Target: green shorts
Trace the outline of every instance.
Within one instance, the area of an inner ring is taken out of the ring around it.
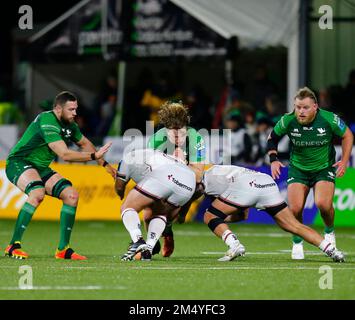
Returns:
[[[289,167],[287,183],[288,185],[294,183],[300,183],[305,185],[311,188],[312,187],[319,181],[329,181],[335,183],[336,172],[336,168],[331,166],[318,171],[304,171],[292,166]]]
[[[49,167],[39,168],[37,167],[32,163],[25,160],[19,159],[13,159],[9,160],[9,158],[6,163],[6,175],[9,181],[11,181],[13,184],[17,186],[17,183],[19,178],[22,174],[24,172],[29,169],[35,169],[39,174],[44,184],[53,174],[57,173]]]

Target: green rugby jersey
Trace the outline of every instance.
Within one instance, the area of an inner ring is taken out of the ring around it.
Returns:
[[[294,112],[286,114],[277,122],[274,128],[274,132],[279,136],[287,134],[291,141],[290,165],[305,171],[318,171],[335,164],[335,149],[332,141],[335,136],[343,137],[347,127],[343,120],[341,119],[335,114],[331,112],[319,109],[313,122],[307,125],[301,125],[297,120]]]
[[[205,145],[203,137],[193,128],[187,126],[187,132],[186,143],[182,147],[188,163],[197,163],[205,161],[206,153]],[[163,129],[158,130],[155,134],[151,136],[148,142],[148,148],[161,150],[163,152],[168,154],[172,154],[175,149],[175,145],[169,141],[166,128],[161,128]]]
[[[64,124],[58,120],[53,111],[41,112],[28,127],[21,138],[11,150],[7,160],[16,160],[17,157],[30,162],[39,168],[48,167],[51,162],[55,159],[56,155],[48,146],[49,143],[61,140],[68,144],[70,141],[77,142],[83,137],[78,126],[75,122],[70,124]]]

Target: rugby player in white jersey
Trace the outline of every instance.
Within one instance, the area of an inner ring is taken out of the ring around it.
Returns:
[[[194,193],[195,189],[196,181],[195,173],[180,159],[157,150],[147,149],[143,150],[135,150],[128,153],[124,156],[118,167],[115,185],[116,192],[123,200],[126,184],[131,178],[136,182],[136,186],[128,194],[121,207],[121,215],[123,223],[130,235],[132,242],[127,251],[120,260],[127,261],[133,260],[136,254],[140,252],[142,260],[151,260],[152,250],[165,228],[167,219],[172,220],[176,217],[180,208],[188,202]],[[154,214],[150,221],[147,233],[147,242],[143,239],[138,212],[147,207],[151,207]]]
[[[224,257],[220,258],[219,261],[230,261],[245,254],[245,249],[236,236],[228,227],[227,222],[231,222],[243,220],[247,218],[249,208],[254,207],[267,212],[283,230],[298,235],[311,244],[317,247],[336,262],[344,262],[344,254],[340,251],[328,240],[326,240],[314,230],[298,221],[291,212],[281,195],[278,187],[272,177],[266,174],[247,169],[242,167],[226,165],[216,165],[205,171],[202,181],[205,187],[205,194],[216,197],[205,213],[204,217],[204,221],[214,233],[224,241],[229,248]]]

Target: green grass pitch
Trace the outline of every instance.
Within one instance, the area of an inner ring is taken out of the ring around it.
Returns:
[[[290,257],[291,240],[289,234],[272,225],[259,225],[235,224],[230,227],[236,232],[247,251],[246,255],[231,262],[217,262],[227,249],[223,242],[213,235],[205,225],[197,223],[188,223],[174,226],[176,250],[170,258],[155,256],[151,262],[139,261],[121,262],[119,258],[126,250],[129,240],[128,234],[120,222],[76,222],[73,232],[71,243],[74,249],[88,257],[88,261],[66,261],[53,259],[59,235],[59,222],[48,222],[32,221],[24,237],[23,247],[30,255],[29,260],[15,260],[2,255],[11,236],[14,224],[13,220],[0,220],[0,299],[47,299],[51,300],[86,299],[132,300],[139,299],[175,300],[220,299],[226,300],[281,299],[355,299],[355,236],[354,229],[336,229],[338,248],[346,252],[346,264],[335,263],[321,253],[318,249],[306,244],[306,259],[302,261],[292,261]],[[33,289],[21,289],[19,285],[21,276],[19,268],[24,265],[32,268]],[[332,277],[327,280],[328,289],[320,289],[320,282],[325,283],[321,266],[328,266]]]

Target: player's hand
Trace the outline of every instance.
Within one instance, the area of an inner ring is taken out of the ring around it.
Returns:
[[[95,155],[96,159],[101,159],[107,151],[108,151],[112,144],[112,142],[108,142],[97,151],[96,150]]]
[[[347,166],[347,164],[343,161],[341,160],[337,162],[333,165],[333,167],[337,167],[336,173],[336,177],[341,177],[345,174]]]
[[[281,167],[286,167],[279,161],[273,161],[271,164],[271,170],[272,178],[275,179],[279,179],[281,174]]]
[[[109,164],[108,163],[105,167],[107,173],[109,173],[115,180],[116,176],[117,170],[114,168]]]
[[[173,153],[173,157],[174,156],[179,159],[183,161],[185,163],[186,163],[186,159],[183,149],[179,147],[175,148],[175,149]]]

